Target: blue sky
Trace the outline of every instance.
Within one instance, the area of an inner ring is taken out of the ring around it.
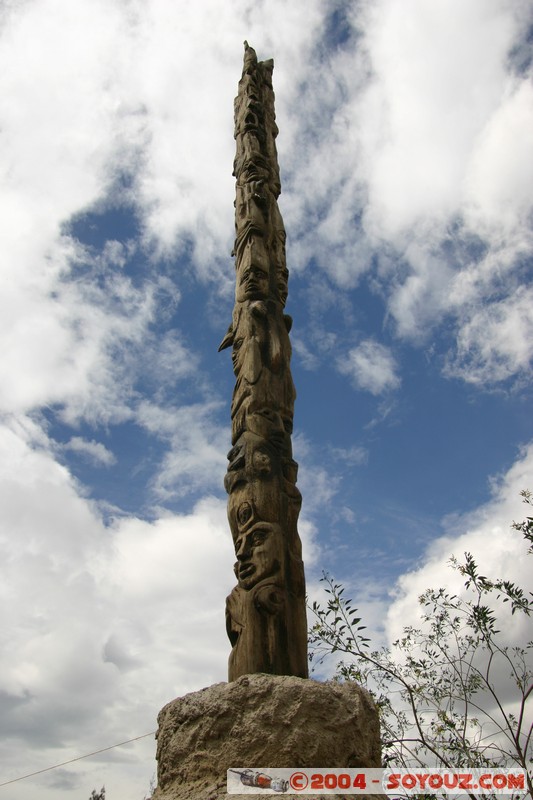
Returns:
[[[157,711],[174,697],[226,679],[225,598],[234,584],[223,480],[230,443],[229,407],[234,378],[227,352],[217,353],[233,307],[233,105],[246,37],[262,59],[274,57],[282,211],[288,234],[289,298],[296,389],[294,448],[303,500],[300,522],[310,598],[319,597],[322,568],[346,583],[379,642],[393,638],[416,613],[416,596],[428,586],[454,583],[446,562],[451,553],[479,552],[485,568],[527,582],[519,541],[509,531],[510,521],[524,516],[518,490],[532,486],[533,225],[533,90],[531,85],[533,6],[530,0],[373,0],[271,0],[267,2],[185,0],[14,0],[0,9],[0,221],[2,247],[0,337],[0,546],[3,568],[0,685],[0,783],[156,729]],[[4,787],[11,800],[84,798],[104,783],[114,800],[143,797],[155,768],[155,744],[149,736],[136,744]]]

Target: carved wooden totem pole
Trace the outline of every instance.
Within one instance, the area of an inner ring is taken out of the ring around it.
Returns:
[[[235,104],[236,156],[233,173],[236,178],[235,226],[236,294],[231,325],[219,349],[232,348],[232,360],[236,381],[231,406],[232,440],[225,486],[229,495],[228,516],[236,554],[235,571],[238,583],[226,600],[227,631],[232,647],[229,662],[229,681],[251,672],[308,677],[304,571],[297,525],[302,496],[296,487],[297,465],[292,458],[291,438],[295,392],[290,369],[291,347],[288,334],[293,320],[283,313],[288,291],[284,227],[277,203],[280,181],[275,138],[277,134],[272,83],[273,60],[258,62],[255,51],[245,42],[244,67]]]

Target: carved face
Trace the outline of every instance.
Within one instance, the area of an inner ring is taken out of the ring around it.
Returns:
[[[237,297],[239,301],[268,298],[269,280],[268,271],[260,264],[252,264],[241,272],[238,289],[238,293]]]
[[[274,438],[276,434],[283,435],[284,431],[282,418],[279,413],[267,407],[255,410],[248,418],[248,429],[257,435],[266,438]]]
[[[264,181],[258,180],[242,186],[237,186],[236,211],[236,236],[234,252],[238,259],[238,263],[242,265],[246,254],[246,248],[249,240],[255,237],[260,240],[266,232],[267,199],[264,189]]]
[[[257,583],[279,571],[283,557],[283,542],[279,525],[266,522],[258,522],[253,527],[239,535],[235,543],[237,562],[235,566],[235,573],[240,586],[247,590],[253,588]]]
[[[272,468],[272,460],[270,455],[266,446],[261,446],[252,451],[252,476],[260,476],[264,477],[270,475]]]
[[[229,494],[240,484],[257,480],[264,480],[271,477],[278,461],[275,451],[266,440],[249,432],[245,431],[241,436],[236,444],[228,454],[228,472],[225,478],[225,487]],[[277,469],[279,474],[279,465]]]
[[[289,433],[287,431],[285,422],[281,414],[268,408],[263,407],[255,409],[247,415],[247,424],[248,430],[259,436],[266,438],[281,454],[288,456],[291,454],[291,445]]]
[[[246,243],[238,267],[238,282],[236,296],[238,303],[247,300],[256,300],[267,299],[269,291],[269,260],[264,241],[261,237],[251,235]]]
[[[253,159],[249,158],[244,154],[234,160],[234,175],[238,177],[238,185],[243,186],[251,181],[260,180],[265,182],[269,180],[270,170],[268,159],[261,155],[255,155]]]

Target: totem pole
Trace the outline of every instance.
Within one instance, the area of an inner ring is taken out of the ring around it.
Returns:
[[[288,273],[285,254],[285,231],[277,201],[281,189],[275,139],[277,132],[272,84],[273,60],[258,62],[255,51],[245,42],[244,67],[235,104],[236,155],[233,173],[236,179],[235,230],[236,293],[232,321],[219,349],[232,348],[232,360],[236,381],[231,404],[232,440],[225,486],[228,496],[228,517],[236,554],[235,574],[238,582],[226,601],[227,631],[232,647],[229,659],[229,681],[251,672],[308,677],[304,571],[297,525],[302,496],[296,487],[297,465],[292,456],[291,438],[295,392],[290,369],[291,347],[289,337],[292,319],[283,312],[288,292]]]

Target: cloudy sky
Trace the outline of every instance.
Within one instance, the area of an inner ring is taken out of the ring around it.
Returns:
[[[518,491],[533,484],[533,416],[531,412],[533,212],[533,2],[527,0],[46,0],[5,0],[0,6],[0,552],[1,556],[0,783],[156,730],[157,710],[174,697],[226,679],[225,597],[233,585],[233,558],[222,484],[230,441],[229,407],[234,378],[228,353],[216,353],[233,307],[233,105],[246,37],[264,60],[273,56],[282,180],[280,204],[288,233],[294,377],[297,388],[294,445],[304,503],[300,520],[310,596],[316,597],[322,568],[347,584],[376,636],[392,635],[411,617],[419,590],[451,581],[446,558],[472,548],[487,570],[526,580],[521,543],[508,524],[525,516]],[[105,783],[110,800],[142,800],[155,770],[153,736],[0,789],[0,800],[82,800]]]

